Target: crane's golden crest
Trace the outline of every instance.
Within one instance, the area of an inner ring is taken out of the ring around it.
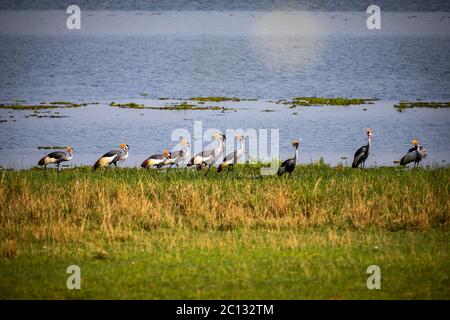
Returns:
[[[120,148],[123,149],[125,149],[127,145],[123,143],[121,145],[120,143]]]
[[[373,131],[371,128],[367,128],[366,131],[367,135],[372,135]]]
[[[419,143],[420,142],[416,139],[414,139],[410,142],[415,146],[417,146]]]
[[[180,142],[180,143],[182,146],[186,146],[188,143],[189,142],[185,139],[182,139]]]
[[[74,149],[72,147],[68,146],[66,149],[67,152],[72,153],[74,152]]]
[[[239,133],[236,134],[236,139],[238,140],[242,140],[244,138],[243,135],[242,135]]]
[[[294,140],[291,142],[293,146],[298,146],[300,142],[298,141],[300,140]]]
[[[166,157],[169,157],[170,155],[170,153],[168,149],[164,149],[163,151],[163,155]]]

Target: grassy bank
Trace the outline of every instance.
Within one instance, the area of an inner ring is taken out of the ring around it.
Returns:
[[[450,268],[448,236],[450,168],[406,170],[396,168],[381,168],[362,170],[311,165],[297,168],[293,179],[273,177],[260,178],[258,166],[241,167],[227,178],[215,172],[206,178],[194,171],[147,172],[134,169],[123,169],[92,173],[91,168],[67,169],[57,176],[55,172],[44,174],[43,170],[0,171],[0,220],[1,224],[0,297],[9,298],[305,298],[450,298],[448,272]],[[72,264],[80,265],[82,272],[82,290],[70,291],[65,287],[66,267]],[[366,267],[372,264],[378,264],[382,271],[382,290],[367,290],[366,285]]]

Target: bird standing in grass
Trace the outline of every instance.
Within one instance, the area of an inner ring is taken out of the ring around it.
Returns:
[[[409,151],[404,155],[400,161],[400,165],[405,166],[410,162],[414,162],[414,168],[418,167],[419,163],[423,158],[427,157],[427,150],[420,145],[418,140],[414,139],[413,141],[412,139],[413,148],[409,149]]]
[[[171,157],[170,158],[166,158],[164,162],[164,165],[170,165],[169,169],[170,168],[174,165],[176,165],[178,169],[180,163],[181,163],[189,159],[190,155],[190,146],[189,142],[185,139],[182,139],[180,143],[182,147],[182,150],[176,151],[170,153]]]
[[[219,173],[223,171],[226,167],[228,167],[227,172],[227,176],[231,167],[234,171],[234,166],[242,155],[244,154],[244,138],[245,137],[240,134],[236,134],[236,138],[239,143],[239,148],[230,153],[224,158],[222,163],[219,165],[218,170]]]
[[[373,134],[373,133],[372,129],[368,128],[366,131],[368,141],[367,145],[361,147],[356,151],[352,165],[352,168],[356,168],[362,164],[362,167],[365,168],[365,161],[367,160],[371,146],[371,138]]]
[[[108,168],[110,165],[114,164],[117,169],[117,162],[121,162],[125,161],[128,157],[129,153],[129,145],[125,144],[121,144],[120,146],[121,150],[113,150],[108,152],[95,162],[94,166],[94,170],[95,170],[100,167],[104,167]]]
[[[288,159],[283,162],[277,172],[278,176],[282,176],[285,172],[289,173],[289,177],[291,177],[291,175],[295,168],[298,156],[298,152],[299,142],[298,140],[294,140],[293,142],[292,140],[292,145],[295,149],[295,153],[294,158]]]
[[[209,150],[205,150],[194,156],[190,161],[187,166],[189,167],[195,165],[198,171],[199,170],[207,166],[208,166],[208,173],[210,168],[223,153],[224,149],[224,141],[226,140],[226,136],[219,132],[215,134],[214,138],[218,141],[218,145],[215,149]]]
[[[40,166],[44,166],[44,170],[46,171],[47,167],[47,165],[52,164],[57,164],[58,174],[60,170],[60,163],[65,161],[69,161],[73,159],[74,149],[71,147],[67,147],[66,150],[68,154],[63,151],[58,151],[52,152],[47,155],[39,160],[38,165]]]
[[[159,170],[165,163],[165,161],[171,158],[171,153],[166,149],[164,149],[162,154],[158,154],[152,155],[142,162],[141,166],[142,168],[150,170],[151,167],[156,166]]]

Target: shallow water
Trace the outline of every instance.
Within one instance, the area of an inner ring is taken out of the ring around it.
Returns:
[[[450,138],[448,110],[438,109],[430,111],[425,109],[413,109],[400,113],[394,110],[392,102],[378,101],[372,105],[340,107],[325,106],[321,107],[298,107],[292,110],[287,106],[265,101],[243,101],[205,104],[226,106],[237,110],[221,111],[186,111],[142,110],[115,108],[104,104],[72,109],[60,109],[55,111],[69,118],[23,118],[32,111],[16,111],[0,110],[0,116],[9,122],[0,123],[2,134],[0,138],[0,165],[4,167],[26,167],[34,165],[49,150],[38,150],[36,146],[70,145],[75,148],[76,154],[72,164],[93,164],[97,158],[107,151],[118,148],[119,143],[128,143],[131,149],[129,157],[123,165],[138,166],[149,154],[160,153],[163,148],[174,149],[179,140],[179,136],[172,137],[172,131],[178,128],[185,129],[191,134],[190,140],[196,153],[200,150],[199,142],[194,140],[194,121],[202,121],[203,147],[211,143],[211,137],[215,130],[206,132],[207,128],[224,131],[231,129],[279,129],[280,151],[282,158],[292,155],[291,139],[301,138],[300,163],[309,163],[322,157],[328,163],[350,165],[355,151],[360,146],[366,143],[364,128],[371,127],[374,131],[372,152],[367,162],[367,166],[394,165],[393,161],[399,159],[410,147],[410,141],[417,137],[428,151],[430,156],[423,161],[423,165],[446,165],[450,160],[450,152],[448,145]],[[147,105],[163,105],[174,101],[141,100]],[[228,135],[229,151],[233,150],[233,137]],[[249,142],[246,146],[246,156],[249,161]],[[261,110],[275,110],[272,112],[265,112]],[[10,120],[12,114],[16,122]],[[270,142],[260,136],[260,140]]]

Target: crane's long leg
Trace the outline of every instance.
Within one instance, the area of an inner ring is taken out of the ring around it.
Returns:
[[[208,176],[209,173],[211,168],[212,164],[209,164],[208,167],[208,169],[205,175],[206,176]]]

